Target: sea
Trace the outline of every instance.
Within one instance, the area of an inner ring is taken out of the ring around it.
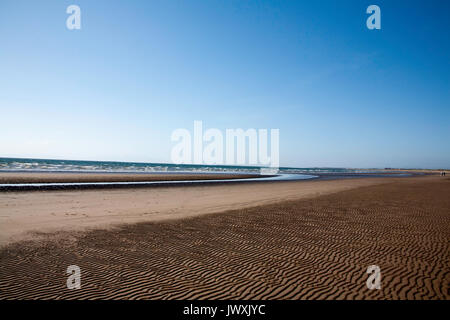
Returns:
[[[266,168],[258,166],[238,166],[220,165],[186,164],[155,163],[133,162],[99,161],[75,160],[68,160],[21,158],[0,158],[0,172],[83,172],[126,173],[225,173],[250,173],[259,174]],[[372,173],[378,171],[377,169],[332,168],[315,167],[307,168],[281,167],[277,170],[279,174],[315,174],[338,173]]]

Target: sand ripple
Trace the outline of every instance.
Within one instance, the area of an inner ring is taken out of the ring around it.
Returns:
[[[450,180],[425,181],[405,179],[391,184],[372,186],[306,200],[301,200],[163,223],[144,223],[125,226],[117,230],[102,230],[86,233],[62,233],[38,242],[24,242],[10,245],[0,250],[0,298],[5,299],[297,299],[449,299],[450,259]],[[66,267],[73,264],[80,266],[82,273],[82,288],[78,290],[66,290]],[[366,267],[373,264],[380,266],[382,275],[381,290],[369,290],[366,286]]]

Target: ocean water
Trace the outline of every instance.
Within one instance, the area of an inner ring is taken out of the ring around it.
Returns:
[[[196,172],[203,173],[261,173],[261,167],[255,166],[196,165],[185,164],[181,165],[165,163],[116,162],[108,161],[59,160],[41,159],[0,158],[0,171],[7,172],[82,172],[137,173],[149,173],[153,172],[168,173]],[[279,174],[308,174],[331,173],[356,173],[375,172],[371,169],[363,170],[359,169],[343,168],[301,168],[279,167]]]

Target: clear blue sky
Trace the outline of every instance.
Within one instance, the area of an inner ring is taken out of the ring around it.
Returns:
[[[0,9],[0,156],[101,160],[170,162],[171,134],[175,128],[192,128],[194,120],[202,120],[205,128],[280,128],[280,165],[285,166],[391,167],[450,167],[450,18],[450,1],[187,1],[98,1],[72,0],[39,1],[1,0]],[[66,27],[66,8],[73,3],[81,7],[81,30],[69,31]],[[381,30],[367,30],[365,9],[373,3],[381,7]]]

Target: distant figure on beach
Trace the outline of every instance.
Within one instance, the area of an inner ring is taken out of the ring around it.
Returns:
[[[445,171],[441,171],[440,175],[443,176],[445,176],[446,172],[445,174]]]

